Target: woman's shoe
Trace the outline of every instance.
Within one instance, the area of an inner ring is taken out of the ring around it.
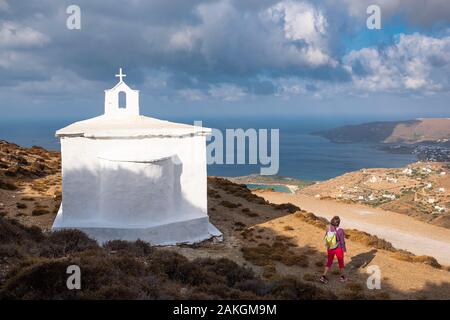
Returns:
[[[347,280],[346,276],[345,275],[341,275],[339,279],[340,282],[346,282]]]
[[[319,280],[321,280],[319,281],[325,284],[327,284],[329,281],[327,277],[323,275],[322,275]]]

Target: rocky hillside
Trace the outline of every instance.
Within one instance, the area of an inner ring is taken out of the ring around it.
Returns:
[[[374,122],[356,125],[351,125],[340,127],[333,129],[313,133],[322,136],[334,142],[343,143],[356,143],[360,142],[379,143],[402,143],[411,144],[425,142],[434,142],[445,139],[450,139],[450,118],[437,118],[433,119],[421,119],[405,121],[379,122]]]
[[[381,208],[391,211],[406,214],[436,225],[450,228],[450,167],[449,163],[429,162],[418,162],[403,168],[381,169],[365,169],[345,174],[341,176],[309,186],[299,191],[300,193],[316,197],[320,199],[332,199],[340,201],[358,203]]]
[[[49,228],[58,210],[61,198],[60,153],[48,151],[40,147],[24,148],[14,144],[4,141],[0,141],[0,216],[6,216],[13,217],[22,223],[29,225],[37,225],[45,229]]]
[[[0,151],[3,165],[1,176],[3,187],[0,191],[1,214],[0,221],[0,299],[255,299],[450,299],[449,271],[432,257],[414,255],[394,248],[390,243],[369,234],[355,230],[347,230],[347,243],[350,249],[346,258],[349,281],[343,284],[338,281],[334,270],[329,284],[325,286],[317,282],[325,261],[322,234],[328,222],[291,204],[273,204],[254,194],[246,187],[221,178],[208,178],[208,209],[211,221],[224,233],[224,242],[211,240],[192,246],[175,246],[163,248],[153,248],[141,241],[133,242],[114,241],[102,246],[78,231],[49,232],[61,199],[60,190],[59,155],[39,148],[24,148],[3,142]],[[80,266],[86,280],[81,291],[69,291],[66,287],[66,267],[73,264]],[[382,290],[370,290],[366,287],[367,267],[375,263],[383,270]],[[40,164],[39,170],[31,170]]]

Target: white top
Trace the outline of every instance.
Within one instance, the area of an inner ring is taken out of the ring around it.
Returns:
[[[74,123],[57,131],[55,136],[59,137],[80,136],[92,138],[101,138],[128,137],[132,138],[147,137],[175,137],[197,135],[207,135],[211,133],[211,129],[202,127],[166,121],[138,115],[137,117],[132,115],[126,116],[114,117],[103,115],[94,118]]]
[[[121,67],[118,76],[120,81],[111,89],[105,91],[105,114],[101,116],[86,120],[74,123],[57,131],[55,136],[60,137],[80,136],[92,138],[110,138],[119,137],[124,138],[128,137],[132,138],[149,137],[174,137],[198,135],[207,135],[211,133],[211,129],[190,125],[171,122],[143,116],[139,115],[139,91],[131,89],[123,80],[126,75],[122,74]],[[123,95],[124,101],[124,105],[119,105],[119,95]]]

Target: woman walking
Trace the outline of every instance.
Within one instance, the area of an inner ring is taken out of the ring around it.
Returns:
[[[339,280],[344,283],[347,279],[343,273],[344,269],[344,253],[346,252],[345,235],[344,230],[339,227],[340,223],[340,219],[338,216],[334,216],[330,222],[330,226],[327,228],[324,240],[327,248],[327,252],[328,256],[326,265],[323,274],[320,279],[321,282],[326,284],[329,281],[327,275],[328,272],[333,263],[334,258],[336,255],[338,262],[340,276]]]

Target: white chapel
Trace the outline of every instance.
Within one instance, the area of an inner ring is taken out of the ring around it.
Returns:
[[[56,136],[60,138],[62,158],[62,203],[52,228],[55,230],[68,228],[81,230],[101,243],[114,239],[133,240],[141,239],[155,245],[166,245],[182,243],[194,243],[213,237],[221,237],[221,233],[209,221],[207,210],[206,136],[212,131],[207,128],[165,121],[140,115],[139,106],[139,91],[131,89],[123,80],[124,75],[120,68],[118,85],[105,91],[105,114],[97,117],[74,123],[56,132]]]

